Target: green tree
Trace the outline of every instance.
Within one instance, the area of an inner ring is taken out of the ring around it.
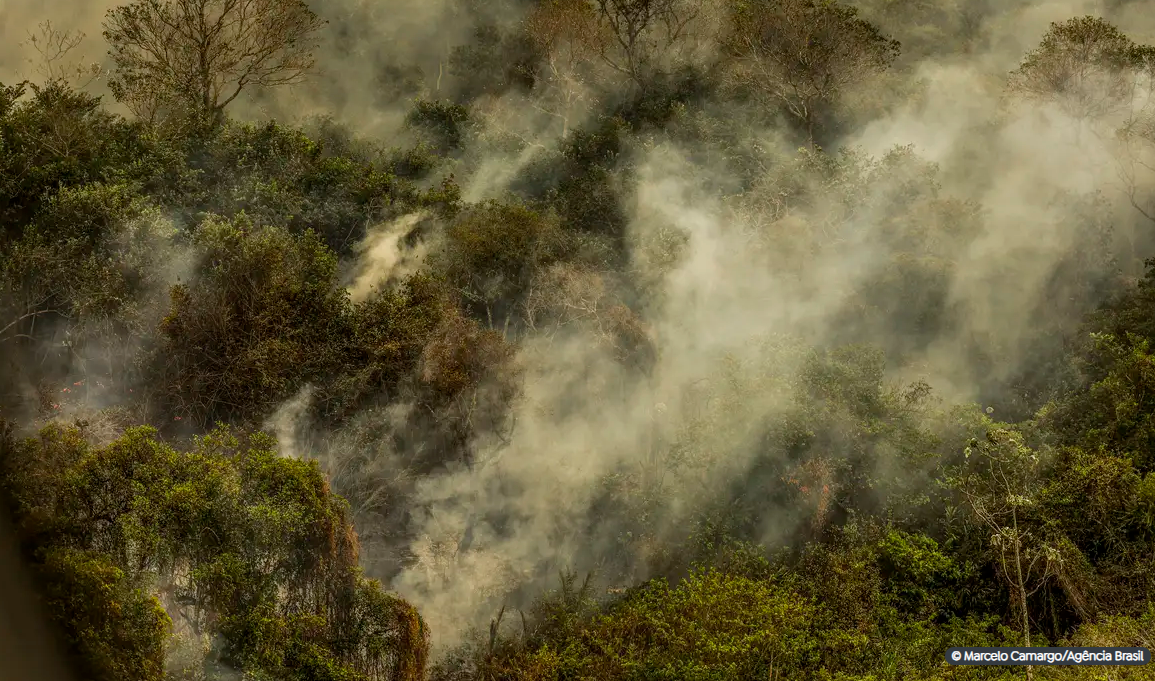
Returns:
[[[17,441],[8,431],[0,445],[0,481],[13,506],[24,544],[38,570],[58,622],[83,657],[98,668],[142,678],[160,678],[170,614],[174,631],[197,640],[217,640],[202,662],[283,678],[415,680],[423,677],[428,635],[415,609],[361,576],[357,563],[358,547],[345,502],[332,493],[316,462],[281,457],[272,438],[257,433],[240,439],[221,429],[195,441],[191,449],[180,452],[157,440],[153,428],[134,428],[104,447],[90,446],[82,429],[50,426],[33,438]]]
[[[132,583],[122,570],[100,555],[68,548],[56,548],[45,553],[37,575],[44,588],[44,597],[51,616],[57,623],[64,623],[65,637],[74,659],[78,660],[88,678],[102,681],[128,678],[155,681],[165,678],[164,660],[167,638],[173,623],[156,598]]]
[[[311,231],[297,237],[280,228],[258,227],[243,215],[232,221],[212,217],[198,227],[193,240],[201,266],[189,282],[172,287],[170,311],[161,323],[158,347],[152,353],[148,378],[157,409],[170,423],[173,418],[189,419],[203,429],[218,421],[241,421],[262,418],[301,387],[307,380],[319,378],[335,365],[347,317],[348,295],[336,280],[337,257]]]
[[[61,189],[99,182],[110,184],[149,182],[160,172],[162,149],[142,135],[137,127],[103,109],[99,98],[72,89],[58,80],[41,85],[30,84],[0,85],[0,242],[18,237],[44,201]]]
[[[1133,207],[1146,219],[1155,221],[1155,212],[1150,197],[1144,196],[1151,165],[1150,156],[1155,140],[1155,115],[1147,94],[1155,83],[1155,46],[1137,44],[1113,25],[1099,17],[1083,16],[1052,24],[1037,48],[1026,55],[1019,68],[1011,73],[1008,84],[1012,91],[1028,99],[1054,105],[1075,121],[1080,139],[1086,126],[1105,138],[1117,137],[1122,147],[1115,150],[1126,193]]]
[[[434,265],[463,300],[465,308],[492,328],[506,332],[518,328],[524,313],[524,305],[534,279],[550,265],[565,260],[596,259],[600,256],[597,241],[581,239],[562,229],[555,215],[541,213],[526,205],[491,201],[470,208],[459,214],[448,228],[445,244]]]
[[[1021,434],[1010,430],[998,429],[989,432],[985,441],[972,441],[966,453],[968,464],[953,482],[977,520],[992,532],[990,543],[998,562],[1002,577],[1010,587],[1019,617],[1023,646],[1030,646],[1031,639],[1029,598],[1061,570],[1062,554],[1055,544],[1034,527],[1035,508],[1038,503],[1042,484],[1039,456],[1024,443]],[[1032,678],[1033,668],[1028,664],[1027,677]]]
[[[1027,54],[1018,68],[1010,74],[1009,85],[1013,91],[1029,98],[1054,103],[1074,119],[1082,121],[1129,109],[1141,93],[1137,89],[1136,70],[1154,63],[1155,49],[1135,44],[1115,26],[1098,17],[1086,16],[1052,23],[1038,47]]]
[[[1122,337],[1110,332],[1092,332],[1078,358],[1084,383],[1062,397],[1043,414],[1044,422],[1061,443],[1081,446],[1089,451],[1118,452],[1129,457],[1140,475],[1155,471],[1155,457],[1151,457],[1151,443],[1155,441],[1155,424],[1151,417],[1153,406],[1148,396],[1155,359],[1143,326],[1130,326],[1125,320],[1141,312],[1145,306],[1147,284],[1142,284],[1129,304],[1113,313],[1121,318],[1108,321],[1109,327],[1123,332]]]

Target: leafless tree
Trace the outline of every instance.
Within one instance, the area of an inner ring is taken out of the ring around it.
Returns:
[[[535,109],[558,120],[562,127],[561,137],[567,136],[574,116],[582,106],[591,103],[592,95],[589,82],[589,66],[595,55],[591,48],[595,43],[595,15],[586,0],[551,0],[536,7],[525,20],[524,28],[529,38],[544,57],[538,95],[533,105]]]
[[[315,34],[323,23],[302,0],[140,0],[111,10],[103,23],[116,71],[110,83],[116,97],[150,120],[173,114],[191,115],[214,125],[222,122],[224,109],[247,88],[280,86],[300,82],[314,64]]]
[[[595,49],[602,62],[613,70],[627,77],[639,88],[645,87],[653,75],[653,71],[667,59],[686,38],[692,24],[700,12],[700,3],[677,0],[594,0],[596,7],[596,29],[593,33]]]
[[[83,59],[70,61],[68,56],[76,50],[86,37],[84,33],[61,30],[53,26],[49,20],[39,24],[37,33],[30,32],[27,43],[39,56],[35,59],[30,59],[36,73],[46,84],[61,83],[78,90],[83,89],[105,74],[99,64],[93,63],[86,64]]]

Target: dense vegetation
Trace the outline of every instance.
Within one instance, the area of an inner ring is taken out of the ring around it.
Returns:
[[[231,114],[231,107],[307,79],[332,30],[353,46],[369,17],[329,17],[297,0],[139,0],[107,14],[108,74],[67,64],[75,37],[45,29],[40,79],[0,85],[0,487],[47,609],[83,679],[834,680],[1042,677],[1153,678],[1154,668],[947,668],[942,655],[950,645],[1155,645],[1155,103],[1155,50],[1102,17],[1061,18],[1004,70],[993,26],[1027,15],[1031,3],[597,0],[455,4],[465,37],[446,46],[435,75],[400,59],[377,65],[370,107],[403,114],[389,135],[358,132],[357,121],[315,117],[288,124]],[[949,142],[930,155],[904,143],[873,155],[860,145],[921,124]],[[944,107],[938,81],[971,91]],[[1123,18],[1139,3],[1113,2],[1106,9]]]

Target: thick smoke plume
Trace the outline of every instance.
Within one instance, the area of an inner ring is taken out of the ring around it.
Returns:
[[[695,162],[695,150],[668,143],[642,150],[632,195],[629,236],[638,276],[655,283],[647,316],[660,357],[645,379],[624,371],[597,342],[595,330],[577,328],[525,340],[518,359],[528,370],[511,440],[493,459],[431,477],[418,483],[413,501],[421,510],[414,562],[393,580],[394,587],[421,607],[443,645],[457,641],[463,623],[482,624],[527,580],[547,585],[560,567],[605,571],[604,558],[626,542],[637,518],[595,519],[599,495],[613,476],[633,473],[661,532],[672,533],[747,470],[758,449],[756,425],[772,421],[787,407],[792,379],[801,366],[799,342],[822,346],[840,339],[846,308],[864,284],[894,266],[898,250],[888,234],[902,194],[892,181],[875,183],[860,200],[866,208],[844,216],[821,201],[838,202],[837,189],[813,180],[817,203],[782,220],[733,209],[727,197],[701,188],[726,186],[725,169]],[[1092,246],[1085,223],[1070,216],[1080,202],[1105,201],[1116,229],[1114,250],[1145,226],[1120,193],[1116,148],[1074,134],[1077,123],[1052,108],[1007,101],[1003,80],[1051,23],[1085,13],[1106,14],[1099,3],[1026,3],[987,14],[969,50],[931,56],[906,70],[912,95],[847,134],[841,144],[877,159],[906,144],[934,176],[941,196],[974,203],[975,229],[952,235],[946,223],[925,225],[955,243],[946,305],[961,312],[959,326],[932,340],[891,370],[897,382],[924,380],[949,401],[982,400],[992,382],[1010,379],[1030,358],[1039,310],[1071,307],[1052,299],[1066,262]],[[796,508],[767,508],[762,539],[770,546],[791,536],[811,518]],[[761,241],[768,231],[794,229],[793,252],[808,254],[803,264],[784,262]],[[783,157],[792,153],[775,129],[751,129],[747,134]],[[639,560],[611,577],[624,583],[646,577],[643,545],[630,547]],[[858,342],[901,343],[902,328],[871,328]],[[976,338],[993,352],[981,365],[968,352]],[[672,258],[653,258],[655,244],[675,244]],[[674,460],[686,448],[706,459]],[[1113,265],[1104,261],[1096,274],[1111,276]],[[1068,311],[1073,323],[1090,301]],[[1123,8],[1118,16],[1135,18],[1134,8]],[[728,381],[726,366],[742,367]]]

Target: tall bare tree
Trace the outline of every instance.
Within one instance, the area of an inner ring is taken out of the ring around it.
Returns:
[[[186,114],[215,126],[223,119],[223,110],[247,88],[284,85],[299,82],[314,65],[315,34],[323,23],[302,0],[139,0],[109,11],[103,27],[116,71],[110,82],[114,95],[148,120],[171,114]]]
[[[544,55],[538,87],[540,94],[533,105],[538,110],[558,120],[561,125],[561,137],[567,137],[571,126],[571,120],[583,107],[592,103],[593,93],[589,82],[591,62],[595,55],[596,16],[592,7],[584,0],[548,0],[535,8],[524,21],[524,29],[531,42]]]
[[[846,88],[888,68],[899,53],[899,44],[881,33],[875,26],[859,18],[855,9],[830,0],[738,0],[732,12],[732,29],[725,42],[733,62],[729,75],[731,84],[747,91],[765,104],[784,107],[803,126],[812,142],[823,108],[831,106]]]
[[[666,65],[686,40],[695,20],[699,16],[703,3],[680,0],[594,0],[596,27],[594,46],[601,61],[614,71],[628,78],[639,88],[646,88],[655,71]]]

